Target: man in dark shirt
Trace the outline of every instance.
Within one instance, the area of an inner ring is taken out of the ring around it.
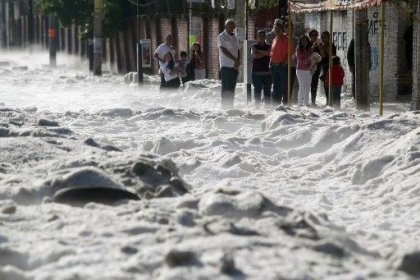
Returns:
[[[355,43],[354,39],[352,39],[349,45],[347,53],[347,57],[350,73],[351,71],[352,77],[352,95],[354,99],[355,97],[355,53],[354,49]],[[369,42],[368,43],[368,50],[369,52],[368,57],[370,58],[369,61],[369,71],[372,67],[371,52],[371,48]]]
[[[270,45],[265,43],[266,35],[265,31],[261,30],[257,32],[257,43],[253,45],[251,49],[252,59],[252,81],[254,88],[254,97],[257,107],[260,103],[261,99],[261,93],[264,88],[264,98],[266,104],[270,103],[271,99],[271,82],[272,84],[271,73],[269,68],[270,56]]]
[[[311,102],[314,107],[316,104],[316,99],[318,86],[319,82],[319,78],[321,70],[321,61],[317,66],[317,68],[313,74],[312,78],[311,87]],[[315,52],[321,55],[320,44],[322,43],[318,41],[318,37],[319,35],[317,30],[312,30],[308,33],[311,41],[312,47],[313,52]]]

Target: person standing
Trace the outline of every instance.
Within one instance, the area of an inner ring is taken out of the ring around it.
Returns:
[[[313,73],[312,75],[311,86],[311,102],[312,106],[316,106],[316,100],[319,81],[319,78],[321,70],[321,63],[318,64],[316,69]],[[311,42],[312,50],[320,55],[321,54],[321,50],[320,46],[321,44],[318,40],[319,35],[317,30],[311,30],[309,33],[309,37]]]
[[[264,99],[266,104],[269,104],[271,100],[271,85],[272,81],[271,76],[269,65],[270,59],[270,45],[266,44],[265,40],[266,38],[266,34],[264,30],[260,30],[257,34],[257,43],[251,47],[252,63],[252,81],[254,88],[254,96],[255,102],[258,107],[261,101],[261,94],[264,89]]]
[[[206,74],[205,65],[205,61],[204,56],[201,49],[201,45],[197,42],[193,44],[192,49],[192,61],[194,68],[194,80],[198,80],[205,79]]]
[[[238,40],[236,35],[233,33],[236,26],[232,19],[228,19],[225,23],[225,30],[217,36],[217,43],[219,50],[219,59],[221,79],[222,87],[221,91],[221,95],[222,107],[233,107],[235,91],[240,63],[240,49]]]
[[[352,75],[352,96],[354,100],[356,98],[355,93],[355,54],[354,49],[355,43],[354,39],[352,39],[349,45],[347,53],[347,59],[349,67],[349,69]],[[369,71],[372,67],[371,52],[371,48],[369,42],[368,43],[368,48],[369,54],[368,52],[369,62]]]
[[[186,51],[181,51],[180,54],[180,58],[178,62],[178,66],[179,68],[182,72],[181,79],[183,86],[189,81],[190,81],[188,74],[188,65],[191,63],[188,57],[188,55]]]
[[[154,58],[158,60],[159,64],[159,68],[161,68],[162,64],[166,62],[164,57],[167,52],[171,52],[173,58],[175,58],[176,54],[176,50],[173,46],[173,38],[170,34],[166,36],[165,43],[160,44],[157,48],[154,54]],[[166,84],[163,73],[160,73],[161,79],[161,83],[160,87],[163,88],[167,85]]]
[[[266,44],[271,45],[274,40],[276,36],[275,28],[277,24],[281,24],[284,22],[280,19],[275,19],[272,30],[270,32],[266,33],[266,40],[265,38]]]
[[[291,41],[292,45],[291,48],[292,52],[291,57],[291,67],[290,65],[291,73],[291,88],[290,92],[291,92],[292,103],[296,103],[297,99],[296,94],[294,94],[294,87],[296,79],[297,59],[295,55],[295,50],[298,44],[299,39],[297,37],[293,35],[294,33],[294,27],[293,23],[289,21],[285,24],[286,35],[288,36],[288,30],[289,30],[288,26],[289,22],[291,23]]]
[[[184,73],[179,67],[177,63],[175,61],[171,51],[168,51],[164,56],[164,62],[160,67],[160,71],[162,74],[165,80],[165,89],[178,89],[180,85],[180,80],[179,76],[182,76]]]
[[[287,71],[288,49],[288,39],[286,35],[284,35],[284,27],[282,22],[278,22],[275,27],[276,36],[272,44],[270,54],[270,65],[272,76],[273,85],[272,102],[279,104],[282,102],[285,106],[288,100],[287,91]]]
[[[340,108],[341,102],[341,92],[342,86],[344,83],[344,77],[345,75],[343,67],[341,66],[340,57],[336,56],[335,55],[332,59],[332,66],[331,68],[332,84],[333,104],[335,108]],[[324,82],[326,87],[330,86],[329,85],[329,76],[328,74]]]
[[[321,51],[321,55],[322,59],[320,63],[322,72],[320,78],[323,83],[325,81],[329,68],[329,60],[330,56],[336,56],[336,46],[331,42],[330,41],[330,32],[326,31],[323,31],[321,35],[322,44]],[[329,101],[329,86],[325,86],[325,82],[324,87],[326,99],[326,105],[328,105]],[[332,45],[332,53],[330,53],[330,42]]]
[[[299,83],[298,100],[298,106],[309,105],[309,93],[311,90],[311,85],[312,77],[311,68],[312,64],[311,60],[311,56],[313,52],[311,45],[310,39],[305,35],[300,37],[297,49],[296,50],[297,66],[296,75]]]

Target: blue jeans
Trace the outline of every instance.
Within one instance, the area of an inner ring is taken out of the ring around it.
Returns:
[[[273,85],[273,90],[272,97],[273,103],[281,104],[279,103],[283,102],[284,105],[286,105],[288,100],[287,91],[287,64],[273,64],[272,66],[271,64],[271,69]]]
[[[223,67],[222,67],[220,71],[221,71],[221,79],[222,87],[221,91],[222,107],[233,107],[235,91],[237,81],[238,71],[233,68]]]
[[[341,104],[341,86],[332,86],[333,102],[335,108],[340,108]]]
[[[318,66],[316,71],[314,73],[312,78],[311,89],[311,101],[314,106],[316,103],[317,92],[318,88],[320,72],[321,72],[321,68],[322,67]]]
[[[252,81],[254,88],[254,98],[256,103],[260,103],[261,99],[261,94],[264,89],[264,96],[266,105],[267,104],[271,102],[271,86],[272,82],[271,75],[269,74],[258,74],[252,73]]]

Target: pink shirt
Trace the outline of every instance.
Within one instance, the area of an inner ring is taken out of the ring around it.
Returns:
[[[287,63],[288,57],[288,37],[284,35],[282,35],[278,38],[276,37],[273,42],[271,47],[270,58],[271,56],[270,63]]]
[[[297,65],[296,69],[301,70],[310,70],[311,62],[309,58],[313,52],[312,49],[310,49],[306,50],[297,48],[296,51]]]

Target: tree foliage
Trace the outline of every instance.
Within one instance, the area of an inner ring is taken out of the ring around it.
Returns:
[[[279,0],[261,0],[257,1],[257,8],[260,9],[270,8],[272,7],[279,6]]]
[[[128,18],[138,15],[145,16],[179,15],[188,13],[188,6],[186,0],[103,0],[103,36],[108,37],[117,31],[124,31],[128,26],[127,22]],[[44,14],[54,13],[57,16],[62,27],[67,27],[74,23],[84,27],[83,37],[86,38],[92,37],[93,29],[93,16],[94,0],[38,0],[39,7]],[[193,4],[195,13],[220,14],[226,13],[226,6],[227,0],[215,0],[216,6],[214,10],[210,8],[210,0],[207,0],[205,4]],[[256,9],[265,9],[279,6],[283,2],[287,3],[287,0],[256,0]],[[396,5],[409,5],[411,6],[419,0],[387,0]],[[249,0],[240,0],[244,2]]]
[[[62,27],[67,27],[72,24],[76,24],[84,27],[84,29],[82,37],[87,38],[92,37],[93,31],[93,20],[94,0],[40,0],[38,3],[40,10],[47,15],[51,13],[56,15]],[[135,15],[136,9],[128,0],[103,0],[103,37],[110,37],[114,32],[123,31],[127,28],[127,19]]]

